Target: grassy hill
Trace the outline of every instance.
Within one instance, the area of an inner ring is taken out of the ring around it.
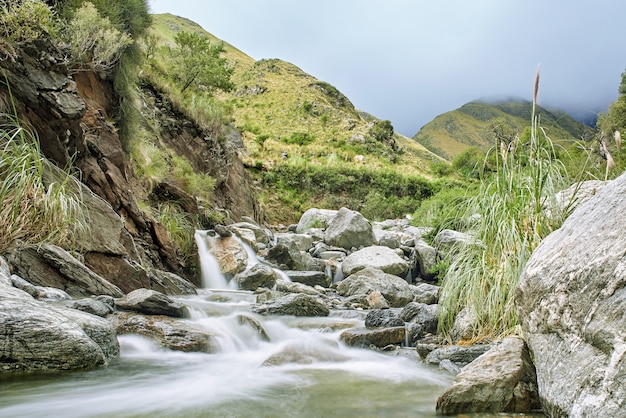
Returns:
[[[415,140],[439,155],[450,160],[468,148],[473,146],[483,149],[493,146],[496,133],[500,135],[519,136],[530,126],[532,103],[528,101],[507,101],[491,103],[477,102],[468,103],[455,110],[440,115],[423,127],[413,138]],[[591,129],[562,112],[548,110],[539,106],[538,112],[542,126],[545,130],[547,135],[556,143],[567,144],[583,138],[590,134]]]
[[[432,180],[431,163],[443,160],[418,142],[394,132],[391,123],[356,109],[349,99],[332,85],[304,72],[293,64],[277,59],[254,60],[233,46],[215,37],[192,21],[169,14],[153,15],[152,37],[156,56],[144,70],[144,77],[167,95],[174,105],[204,126],[211,126],[218,118],[220,123],[232,125],[240,132],[245,147],[239,156],[262,189],[262,200],[270,220],[288,222],[298,218],[301,212],[312,206],[334,208],[349,206],[354,209],[363,209],[370,189],[377,189],[382,199],[377,204],[382,211],[394,205],[387,198],[404,198],[416,188],[411,186],[392,196],[394,188],[379,179],[398,176],[395,182],[416,184]],[[224,58],[233,69],[231,80],[235,88],[228,92],[218,91],[213,95],[197,90],[183,94],[178,92],[170,73],[173,63],[170,52],[176,45],[174,38],[179,31],[192,32],[208,37],[213,44],[224,43]],[[419,198],[419,193],[398,210],[411,212]],[[290,180],[294,176],[303,177],[299,185]],[[367,182],[355,186],[355,181]],[[392,211],[388,216],[398,215]]]

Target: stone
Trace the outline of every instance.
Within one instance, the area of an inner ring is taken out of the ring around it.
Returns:
[[[433,304],[437,304],[439,300],[440,287],[432,284],[426,283],[418,283],[412,287],[414,295],[415,295],[414,300],[416,302],[422,303],[430,305]]]
[[[493,346],[490,344],[474,344],[476,345],[466,346],[453,345],[436,348],[429,352],[425,357],[425,362],[429,364],[438,365],[442,360],[447,359],[451,361],[460,367],[465,366],[473,361],[481,355],[488,351]]]
[[[63,307],[57,307],[35,300],[28,294],[16,288],[0,285],[0,360],[0,373],[46,372],[72,370],[84,370],[105,365],[119,355],[119,346],[114,329],[108,321],[93,315]]]
[[[383,327],[387,328],[392,327],[402,327],[405,325],[403,320],[399,318],[397,314],[389,309],[373,309],[368,312],[365,319],[365,328],[379,328]]]
[[[183,304],[172,301],[169,297],[162,293],[149,289],[137,289],[118,299],[115,302],[116,307],[127,310],[131,310],[137,312],[150,315],[162,315],[181,318],[190,315],[187,309]]]
[[[410,323],[408,327],[409,329],[409,340],[412,344],[427,334],[434,334],[437,332],[438,322],[438,305],[429,305],[417,302],[411,302],[404,307],[400,313],[399,318],[404,322]]]
[[[272,288],[276,284],[277,275],[271,267],[260,263],[258,263],[243,272],[237,274],[232,278],[241,290],[255,290],[260,287]]]
[[[365,268],[350,276],[341,281],[337,286],[337,292],[342,296],[352,296],[361,295],[366,296],[372,292],[379,291],[385,298],[391,307],[403,307],[413,300],[414,296],[410,285],[404,280],[394,275],[385,273],[381,270],[374,268]]]
[[[545,413],[554,417],[609,417],[626,416],[626,362],[623,357],[626,350],[626,330],[624,326],[626,314],[626,216],[626,173],[606,185],[587,201],[579,205],[558,230],[546,237],[535,250],[524,268],[516,290],[515,301],[524,336],[531,350],[537,371],[540,398]]]
[[[371,225],[367,219],[362,216],[359,212],[353,211],[342,207],[331,221],[325,231],[324,240],[328,245],[335,246],[347,249],[365,247],[371,246],[376,244],[376,239]]]
[[[381,246],[369,246],[355,252],[347,256],[343,262],[342,266],[342,270],[345,276],[349,276],[367,267],[376,268],[390,274],[401,277],[405,276],[409,268],[407,261],[402,258],[393,250],[387,247]]]
[[[416,242],[414,247],[416,264],[420,278],[431,281],[435,279],[435,274],[432,273],[432,270],[435,266],[437,262],[437,250],[422,240]]]
[[[400,327],[378,328],[369,329],[365,328],[354,328],[344,331],[340,336],[341,341],[350,346],[357,347],[362,347],[366,348],[370,346],[381,347],[385,347],[391,344],[402,344],[405,340],[405,330],[404,325]]]
[[[218,352],[220,348],[218,339],[211,333],[192,324],[182,320],[176,320],[166,316],[155,315],[149,316],[128,312],[117,312],[110,318],[119,334],[138,334],[150,338],[163,347],[173,350],[187,352],[195,352],[214,353]]]
[[[535,369],[525,342],[520,337],[510,337],[505,339],[462,369],[455,379],[452,385],[438,398],[436,410],[439,415],[454,415],[470,413],[493,412],[530,413],[539,409],[540,405],[538,393]]]
[[[265,315],[281,315],[304,316],[328,316],[330,312],[323,301],[319,298],[310,295],[298,293],[286,295],[280,298],[274,299],[262,304],[253,305],[250,311]]]
[[[113,307],[101,301],[95,299],[89,298],[84,298],[73,302],[70,307],[87,313],[101,317],[105,317],[110,314],[114,312]]]
[[[75,297],[82,297],[96,295],[109,295],[115,297],[123,296],[122,290],[88,268],[68,252],[57,246],[48,244],[37,246],[27,246],[14,249],[10,254],[8,260],[13,267],[15,272],[33,285],[53,287],[60,289]]]
[[[294,242],[299,251],[308,251],[312,248],[313,244],[313,238],[310,234],[279,233],[275,234],[276,244],[288,240]]]
[[[300,234],[309,232],[312,228],[320,228],[325,229],[333,218],[336,216],[338,211],[312,208],[304,212],[297,225],[295,232]]]
[[[389,309],[389,304],[382,294],[378,291],[373,291],[367,295],[366,299],[368,306],[372,309]]]
[[[293,282],[303,283],[304,284],[312,287],[316,286],[329,287],[331,283],[331,279],[325,272],[321,271],[304,271],[288,270],[283,272],[289,277],[289,279]]]

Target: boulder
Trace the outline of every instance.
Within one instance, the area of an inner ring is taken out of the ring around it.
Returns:
[[[299,293],[294,293],[260,304],[254,305],[250,308],[253,312],[265,315],[281,315],[304,316],[329,316],[329,310],[321,299],[310,295]]]
[[[52,287],[60,289],[75,297],[82,297],[94,295],[107,295],[118,297],[123,295],[122,290],[88,268],[68,252],[57,246],[49,244],[38,246],[27,246],[14,249],[9,256],[9,263],[13,266],[15,273],[34,285]]]
[[[203,237],[206,241],[208,250],[217,260],[220,270],[224,274],[234,275],[245,270],[248,266],[248,253],[245,248],[237,238],[231,236],[229,237],[212,237],[208,236]]]
[[[415,302],[411,302],[401,310],[399,317],[402,321],[408,323],[409,337],[408,339],[412,344],[427,334],[434,334],[437,332],[438,320],[438,305],[431,305]]]
[[[479,241],[474,237],[466,233],[447,229],[439,231],[435,237],[434,242],[436,245],[437,251],[442,253],[443,257],[452,257],[457,254],[460,249],[464,246],[471,245],[480,245]]]
[[[525,343],[520,337],[509,337],[463,368],[456,377],[452,385],[438,398],[436,410],[439,415],[454,415],[470,413],[493,412],[530,413],[537,410],[540,406],[537,389],[536,372]]]
[[[416,242],[414,249],[414,253],[417,271],[419,277],[425,280],[434,280],[436,275],[432,273],[432,270],[435,266],[437,262],[437,252],[435,248],[420,240]]]
[[[327,228],[331,220],[336,216],[337,212],[336,210],[331,210],[311,208],[306,211],[301,217],[296,228],[296,233],[300,234],[309,232],[312,229],[316,229],[320,228],[323,229]]]
[[[71,308],[101,317],[105,317],[110,314],[114,312],[113,307],[99,300],[90,298],[85,298],[78,300],[74,301],[70,306]]]
[[[119,355],[119,346],[113,326],[107,321],[96,316],[63,307],[55,307],[34,299],[28,294],[16,288],[0,285],[0,373],[45,372],[67,370],[88,369],[104,365]]]
[[[453,345],[436,348],[429,352],[425,357],[426,364],[438,365],[442,360],[446,359],[456,364],[457,366],[462,367],[467,365],[486,352],[493,346],[490,344],[474,344],[476,345],[466,346]]]
[[[382,294],[378,291],[373,291],[366,296],[366,302],[370,309],[387,309],[390,307],[389,304]]]
[[[116,307],[127,310],[131,310],[137,312],[150,315],[162,315],[174,317],[185,317],[189,314],[187,309],[183,304],[172,301],[169,297],[162,293],[149,289],[142,288],[133,291],[115,301]]]
[[[414,301],[426,304],[437,304],[439,299],[440,287],[432,284],[424,283],[419,283],[411,287],[415,296]]]
[[[399,327],[379,328],[355,328],[344,331],[340,336],[341,341],[350,346],[359,347],[366,347],[373,346],[381,348],[393,344],[402,344],[405,340],[405,329],[404,325]]]
[[[294,241],[298,250],[303,251],[308,251],[312,248],[313,244],[313,238],[310,234],[279,233],[275,234],[276,244],[286,241]]]
[[[367,267],[376,268],[390,274],[402,277],[406,275],[409,267],[407,262],[402,258],[393,250],[387,247],[381,246],[370,246],[354,252],[346,257],[342,265],[342,270],[345,276],[351,275]]]
[[[544,239],[529,259],[521,276],[516,290],[515,301],[522,328],[536,365],[540,398],[545,412],[552,417],[609,417],[626,416],[626,362],[623,357],[626,350],[626,330],[624,323],[626,312],[626,216],[626,173],[605,186],[586,202],[577,207],[561,227]]]
[[[346,278],[337,285],[337,292],[342,296],[368,295],[372,292],[379,291],[388,302],[391,307],[403,307],[414,299],[411,287],[406,281],[394,275],[386,273],[379,269],[368,267]]]
[[[163,347],[173,350],[187,352],[196,352],[215,353],[219,351],[219,342],[215,335],[188,322],[181,320],[177,320],[164,316],[157,315],[153,316],[149,316],[128,312],[119,312],[111,316],[111,320],[119,334],[138,334],[150,338],[159,343]]]
[[[293,282],[299,282],[312,287],[316,286],[329,287],[331,283],[331,279],[325,272],[321,271],[301,271],[289,270],[284,272],[289,278]]]
[[[341,208],[329,224],[325,231],[324,240],[328,245],[335,246],[347,249],[371,246],[376,244],[376,239],[371,225],[367,219],[362,216],[359,212],[353,211],[346,208]]]
[[[274,270],[270,267],[261,263],[257,263],[250,268],[241,273],[236,274],[233,279],[240,289],[245,290],[254,290],[260,287],[272,288],[276,284],[277,275]]]
[[[396,313],[388,309],[373,309],[368,312],[365,319],[365,327],[368,328],[393,327],[404,327],[404,321],[398,317]]]
[[[300,270],[321,271],[325,270],[326,264],[323,260],[315,259],[307,252],[299,250],[297,243],[292,240],[282,240],[276,245],[269,250],[265,259],[268,262],[283,270]]]

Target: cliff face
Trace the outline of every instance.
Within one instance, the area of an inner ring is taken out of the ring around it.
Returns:
[[[0,61],[7,83],[0,84],[0,94],[5,105],[3,111],[9,113],[15,111],[26,127],[30,126],[38,135],[42,152],[52,162],[60,168],[72,164],[80,179],[92,192],[110,205],[108,216],[118,219],[92,226],[92,229],[109,229],[113,224],[116,231],[101,236],[114,236],[120,245],[98,246],[85,246],[83,250],[87,264],[92,261],[91,268],[98,270],[98,266],[120,265],[119,271],[108,271],[112,275],[123,274],[128,262],[180,273],[188,271],[178,258],[163,226],[139,208],[136,197],[138,182],[129,163],[129,157],[124,151],[115,127],[111,122],[115,113],[117,101],[111,81],[91,72],[82,72],[71,76],[62,62],[59,51],[45,38],[16,48],[17,59]],[[212,140],[190,121],[180,119],[182,115],[166,114],[163,109],[156,108],[149,110],[172,123],[163,124],[163,133],[158,136],[167,146],[188,158],[194,169],[208,173],[217,180],[213,204],[227,210],[234,220],[245,214],[263,220],[254,195],[250,193],[251,185],[237,156],[236,150]],[[198,279],[187,274],[188,278],[197,283]]]

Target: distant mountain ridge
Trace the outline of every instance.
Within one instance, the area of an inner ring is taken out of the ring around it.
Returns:
[[[455,110],[441,114],[420,129],[420,131],[412,138],[443,158],[450,160],[468,148],[473,146],[484,149],[492,147],[490,131],[497,125],[505,125],[513,134],[520,135],[531,124],[532,102],[521,100],[506,100],[493,102],[475,101],[467,103]],[[537,112],[540,117],[540,122],[546,133],[554,142],[569,142],[585,138],[591,132],[591,128],[582,123],[577,121],[566,113],[558,110],[549,110],[538,105]]]

